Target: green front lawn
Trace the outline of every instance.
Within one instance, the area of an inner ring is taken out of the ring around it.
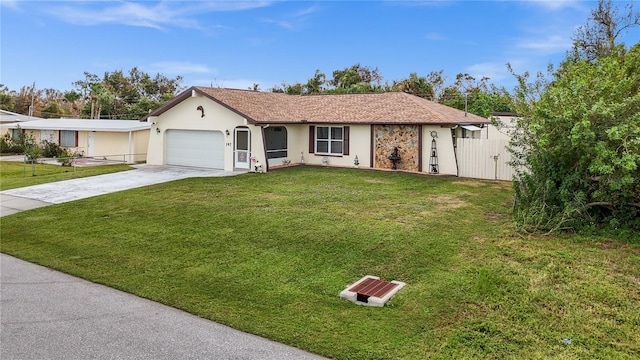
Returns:
[[[640,239],[569,236],[518,236],[510,224],[512,193],[509,183],[360,170],[296,167],[265,174],[247,174],[233,177],[188,179],[37,209],[2,218],[0,251],[173,306],[221,323],[326,356],[341,359],[506,358],[639,358],[640,350]],[[359,306],[338,297],[346,285],[368,274],[408,283],[383,309]],[[571,337],[571,345],[560,342]]]
[[[23,162],[18,162],[0,161],[0,190],[4,190],[52,182],[116,172],[128,170],[133,168],[125,164],[78,167],[73,167],[45,164],[28,164],[25,166]]]

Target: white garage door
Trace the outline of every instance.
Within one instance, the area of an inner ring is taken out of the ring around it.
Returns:
[[[224,169],[224,137],[221,131],[172,130],[167,130],[166,155],[166,164],[171,165],[188,166],[219,169]]]

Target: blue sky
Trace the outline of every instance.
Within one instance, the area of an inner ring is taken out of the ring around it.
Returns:
[[[1,39],[0,82],[13,91],[36,82],[36,88],[73,89],[72,82],[84,79],[84,71],[101,76],[107,71],[122,70],[126,72],[134,67],[153,75],[159,73],[169,77],[184,76],[183,86],[216,86],[234,88],[247,88],[256,82],[263,91],[281,83],[305,82],[319,69],[330,78],[333,71],[346,68],[356,63],[378,69],[386,81],[405,78],[413,71],[423,76],[432,71],[443,70],[449,84],[460,73],[468,73],[479,79],[487,75],[492,83],[512,89],[515,82],[504,66],[508,61],[518,73],[543,71],[549,63],[558,64],[571,46],[571,37],[577,27],[584,24],[596,2],[579,0],[493,1],[124,1],[34,1],[0,0]],[[640,30],[635,28],[622,39],[628,45],[640,42]],[[621,9],[626,2],[616,2]]]

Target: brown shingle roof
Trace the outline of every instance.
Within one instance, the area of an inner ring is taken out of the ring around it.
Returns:
[[[140,120],[145,121],[148,116],[158,116],[191,95],[192,89],[206,96],[255,123],[313,123],[380,124],[475,124],[490,123],[488,119],[461,111],[444,105],[405,93],[395,92],[364,94],[353,94],[289,95],[281,93],[202,87],[192,87]]]

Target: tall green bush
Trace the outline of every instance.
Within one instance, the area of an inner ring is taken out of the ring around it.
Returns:
[[[552,81],[519,126],[520,134],[514,138],[513,147],[517,162],[525,166],[514,181],[516,196],[515,211],[516,219],[525,229],[550,230],[561,228],[580,228],[585,226],[602,225],[640,229],[640,42],[626,52],[622,47],[608,56],[592,61],[568,57],[555,74]]]

